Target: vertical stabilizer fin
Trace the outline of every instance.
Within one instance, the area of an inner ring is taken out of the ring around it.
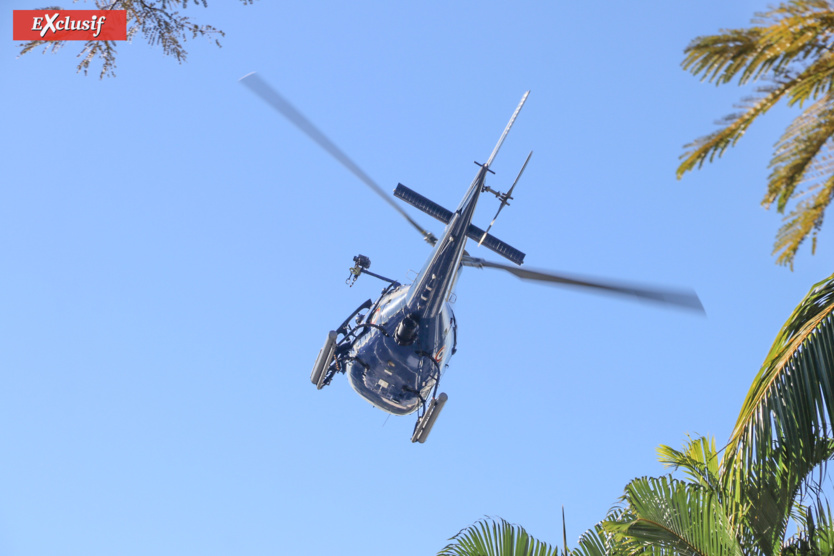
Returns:
[[[492,163],[516,119],[530,92],[529,89],[524,95],[501,136],[485,165],[488,168]]]

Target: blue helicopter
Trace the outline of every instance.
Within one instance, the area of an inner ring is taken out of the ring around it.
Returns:
[[[484,183],[494,160],[529,95],[525,93],[485,164],[476,162],[479,168],[457,209],[450,211],[401,184],[394,190],[394,196],[439,220],[447,226],[439,239],[417,223],[362,170],[286,100],[254,72],[241,78],[241,82],[289,120],[399,212],[434,247],[428,259],[411,284],[402,284],[369,271],[370,260],[362,255],[356,256],[348,278],[350,285],[363,273],[388,282],[379,299],[364,302],[335,330],[329,332],[312,370],[311,381],[320,390],[338,374],[345,374],[351,387],[362,397],[376,407],[393,415],[419,414],[410,441],[424,443],[449,396],[438,392],[439,382],[456,348],[457,326],[450,302],[459,274],[464,266],[505,270],[523,279],[588,288],[603,292],[620,294],[701,311],[702,305],[695,293],[638,287],[523,268],[524,253],[491,235],[489,231],[503,208],[513,199],[512,193],[531,157],[532,151],[506,194],[491,188]],[[471,223],[481,193],[492,193],[500,202],[496,215],[485,231]],[[470,256],[465,249],[469,238],[518,265],[513,266]]]

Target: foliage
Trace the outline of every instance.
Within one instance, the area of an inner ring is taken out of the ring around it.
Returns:
[[[579,539],[577,548],[565,553],[571,556],[629,556],[630,548],[624,536],[609,531],[603,524],[608,521],[616,523],[626,522],[634,516],[623,509],[615,508],[610,511],[606,519],[584,533]],[[653,551],[649,550],[646,556],[650,556]]]
[[[462,530],[450,539],[450,543],[437,556],[559,556],[558,548],[553,547],[532,537],[520,526],[511,524],[502,519],[491,519],[485,518]]]
[[[720,480],[725,467],[720,465],[713,440],[699,438],[688,442],[682,452],[663,446],[658,449],[662,461],[684,471],[689,480],[683,481],[666,475],[658,478],[642,477],[629,483],[621,500],[620,515],[611,516],[596,527],[609,535],[614,550],[584,556],[649,554],[653,556],[675,555],[698,556],[724,556],[798,554],[813,556],[829,554],[834,532],[830,511],[817,490],[811,505],[804,505],[804,494],[794,480],[796,476],[790,465],[768,468],[774,475],[762,485],[755,474],[745,475],[749,482],[739,491],[735,491],[741,484]],[[796,533],[792,538],[785,539],[789,521],[793,514]],[[782,496],[782,486],[788,486],[789,496]],[[736,503],[740,491],[744,503]],[[693,452],[704,457],[692,458]]]
[[[827,462],[834,457],[834,439],[830,434],[834,418],[834,274],[814,286],[785,323],[752,384],[722,459],[712,438],[689,438],[681,451],[664,445],[657,448],[660,462],[685,476],[685,481],[671,476],[637,478],[627,485],[619,506],[612,510],[604,520],[585,533],[574,550],[564,549],[564,556],[821,556],[834,554],[834,519],[823,488],[827,478]],[[555,554],[559,552],[530,538],[522,528],[499,521],[483,520],[459,532],[438,556],[501,556],[521,554]]]
[[[821,441],[827,442],[834,417],[834,301],[834,275],[814,285],[794,311],[779,333],[750,389],[730,437],[726,458],[728,468],[749,469],[757,463],[774,461],[774,452],[778,449],[786,452],[785,456],[795,462],[800,458],[813,459]]]
[[[609,534],[609,545],[615,549],[581,556],[647,553],[713,556],[801,554],[806,555],[831,554],[834,547],[834,522],[823,487],[827,477],[827,463],[834,455],[834,440],[830,435],[834,404],[834,275],[814,286],[782,328],[751,387],[722,459],[717,452],[714,441],[703,438],[689,439],[681,451],[662,445],[658,450],[660,461],[687,476],[685,481],[668,476],[636,479],[626,486],[620,514],[609,517],[596,528]],[[785,538],[795,528],[796,535]]]
[[[623,520],[605,522],[603,528],[614,534],[628,554],[649,550],[658,554],[675,554],[687,556],[741,556],[743,551],[733,529],[733,521],[717,492],[708,488],[664,476],[657,478],[644,477],[636,479],[627,485],[624,499],[629,510]]]
[[[95,0],[97,8],[105,10],[125,10],[128,25],[127,36],[129,41],[140,31],[149,44],[161,46],[165,55],[173,56],[180,64],[187,59],[187,52],[183,44],[188,38],[224,36],[223,31],[212,26],[192,23],[189,17],[178,13],[177,8],[187,8],[190,0]],[[81,60],[77,66],[77,71],[87,74],[91,63],[97,58],[102,62],[100,77],[115,76],[115,59],[117,54],[115,41],[86,41],[82,50],[78,56]],[[44,45],[43,53],[49,51],[56,52],[64,46],[67,41],[31,41],[20,44],[20,55],[26,54],[39,46]],[[194,4],[207,7],[207,0],[192,0]],[[42,9],[51,10],[61,10],[56,6],[50,6]],[[245,4],[251,4],[255,0],[240,0]],[[215,38],[215,43],[220,47],[219,39]]]
[[[773,253],[777,255],[777,263],[791,266],[801,243],[811,234],[814,253],[817,234],[823,223],[824,212],[834,196],[834,171],[832,153],[834,130],[834,94],[831,89],[834,82],[834,3],[828,0],[792,0],[755,16],[750,28],[722,30],[718,35],[696,37],[686,48],[683,68],[707,81],[722,85],[736,80],[740,86],[757,81],[765,81],[756,96],[744,100],[740,112],[724,117],[720,129],[687,145],[677,172],[679,178],[686,172],[720,156],[744,134],[752,122],[784,98],[788,104],[804,110],[787,129],[776,145],[770,164],[771,172],[763,205],[768,208],[775,203],[780,214],[784,213],[790,200],[796,202],[776,236]]]

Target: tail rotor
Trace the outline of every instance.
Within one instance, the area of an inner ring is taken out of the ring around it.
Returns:
[[[504,207],[509,205],[508,201],[513,199],[512,192],[519,181],[533,153],[532,150],[529,154],[511,187],[506,193],[501,193],[487,188],[487,190],[493,193],[501,202],[497,212],[484,233],[479,243],[479,247],[486,238],[489,231],[494,224],[498,216]]]

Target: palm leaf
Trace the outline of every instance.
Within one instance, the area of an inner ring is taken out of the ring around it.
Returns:
[[[834,83],[834,56],[830,51],[826,51],[819,56],[807,69],[803,71],[804,77],[790,90],[788,102],[789,106],[796,105],[802,106],[805,101],[822,97],[830,92]]]
[[[804,111],[788,128],[777,145],[771,163],[772,171],[769,177],[768,191],[762,203],[767,207],[776,201],[779,212],[783,212],[790,199],[802,199],[785,219],[786,223],[779,230],[774,246],[774,254],[778,254],[777,263],[791,265],[798,248],[808,235],[813,233],[812,253],[815,249],[816,233],[821,227],[825,210],[830,203],[834,192],[834,154],[832,148],[834,133],[834,95],[828,94]],[[795,193],[800,186],[804,188],[803,193]]]
[[[762,554],[773,554],[784,536],[794,501],[808,473],[818,464],[827,460],[834,452],[834,443],[819,443],[817,452],[811,461],[799,465],[790,459],[784,448],[774,451],[771,458],[736,476],[733,481],[721,482],[719,460],[713,439],[701,437],[689,440],[681,451],[663,445],[657,449],[661,463],[682,471],[700,487],[713,492],[726,511],[736,537],[743,540],[741,545],[747,547],[757,546]]]
[[[742,472],[772,459],[776,449],[784,450],[793,463],[802,462],[812,463],[817,455],[819,439],[825,438],[834,418],[834,308],[834,274],[825,280],[815,285],[794,311],[779,333],[760,371],[754,380],[733,430],[723,462],[726,469]]]
[[[834,27],[834,15],[831,4],[826,0],[802,0],[782,4],[767,12],[754,15],[752,28],[743,29],[721,30],[720,34],[697,37],[685,48],[685,58],[681,66],[695,75],[701,75],[703,80],[720,84],[728,83],[737,77],[740,85],[758,79],[767,74],[781,75],[791,66],[817,56],[828,50],[827,42]]]
[[[763,554],[775,554],[788,528],[789,520],[803,494],[810,494],[819,502],[819,487],[812,479],[813,472],[825,464],[834,454],[834,442],[821,438],[816,444],[810,457],[797,458],[786,445],[776,445],[768,460],[758,461],[750,468],[736,467],[730,470],[726,481],[728,492],[733,493],[728,503],[731,514],[737,515],[743,527],[741,533],[749,545],[757,545]]]
[[[686,151],[681,156],[682,161],[677,170],[677,177],[681,178],[684,173],[701,166],[707,161],[712,162],[716,156],[720,157],[728,147],[733,146],[743,135],[755,119],[769,110],[796,84],[797,78],[782,81],[773,86],[760,88],[762,96],[749,100],[745,110],[741,113],[729,115],[723,119],[724,127],[685,146]]]
[[[625,508],[614,508],[609,512],[604,521],[597,524],[591,529],[587,530],[579,539],[577,548],[570,552],[570,556],[631,556],[632,546],[624,536],[610,532],[606,528],[606,523],[624,523],[632,520],[634,516]],[[640,550],[643,556],[652,556],[656,551],[658,556],[662,556],[662,552],[650,546]]]
[[[812,241],[811,253],[815,254],[817,234],[821,228],[824,217],[824,212],[834,196],[834,175],[830,175],[821,187],[816,188],[817,190],[812,198],[800,201],[791,213],[784,218],[785,222],[778,232],[773,249],[773,254],[778,254],[776,264],[786,265],[793,269],[793,261],[800,246],[810,234]]]
[[[821,227],[825,210],[834,195],[834,182],[828,181],[834,172],[828,162],[834,127],[834,59],[834,3],[829,0],[791,0],[755,17],[751,28],[723,30],[717,35],[697,37],[686,48],[682,67],[703,79],[720,85],[736,80],[740,86],[761,79],[771,82],[769,86],[759,89],[759,96],[746,102],[741,112],[724,118],[718,130],[685,146],[677,172],[678,177],[719,157],[739,140],[754,120],[772,108],[780,99],[787,97],[789,105],[803,106],[805,102],[821,99],[797,118],[777,145],[771,163],[772,171],[763,205],[769,206],[776,201],[780,213],[784,212],[788,203],[803,186],[807,192],[814,191],[814,197],[798,203],[778,232],[774,248],[778,264],[791,265],[800,246],[808,236],[812,235],[812,253],[816,245],[816,235]]]
[[[657,478],[638,478],[627,485],[623,499],[634,518],[621,521],[607,521],[603,523],[605,529],[615,534],[628,547],[631,554],[650,550],[656,554],[672,554],[684,556],[742,556],[742,550],[734,534],[731,520],[722,506],[715,492],[697,485],[676,480],[668,476]]]
[[[793,121],[776,145],[774,155],[770,164],[772,171],[769,177],[768,192],[763,201],[764,206],[770,206],[773,202],[777,202],[777,208],[781,213],[799,185],[812,186],[830,178],[832,167],[831,157],[828,148],[834,132],[834,98],[828,95],[812,105]]]
[[[595,527],[585,532],[579,539],[578,547],[572,551],[572,556],[611,556],[622,553],[613,548],[617,545],[613,541],[614,536],[606,531],[599,523]]]
[[[558,549],[532,537],[520,526],[511,524],[502,519],[496,519],[485,518],[462,530],[450,539],[450,543],[437,556],[558,556]]]
[[[749,66],[751,60],[761,49],[760,43],[761,32],[758,28],[744,29],[722,30],[721,34],[697,37],[684,50],[686,56],[681,66],[695,75],[701,75],[703,80],[711,82],[716,81],[720,84],[730,82],[740,71]]]
[[[797,516],[798,532],[783,543],[782,554],[787,555],[813,554],[828,555],[834,553],[834,519],[829,503],[818,501],[814,506],[800,507]]]
[[[657,448],[658,458],[664,466],[682,470],[688,476],[703,487],[718,491],[720,485],[719,480],[719,458],[716,450],[714,438],[699,437],[695,439],[690,438],[685,444],[683,451],[679,451],[663,444]]]

